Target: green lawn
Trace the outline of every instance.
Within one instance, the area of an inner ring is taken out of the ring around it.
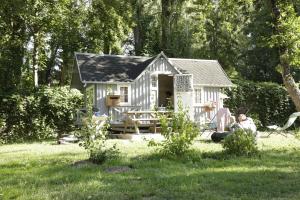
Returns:
[[[134,142],[127,140],[112,140],[109,142],[116,142],[123,153],[121,160],[108,162],[100,166],[89,164],[74,167],[73,163],[87,158],[87,154],[77,145],[56,145],[48,143],[21,144],[0,146],[0,199],[136,199],[300,199],[300,142],[294,139],[277,136],[271,138],[259,139],[258,144],[262,153],[260,157],[252,158],[242,158],[220,159],[215,158],[222,149],[221,145],[197,140],[194,146],[196,153],[186,158],[176,159],[161,159],[152,155],[154,149],[148,148],[145,142]],[[131,166],[131,171],[119,173],[110,173],[105,170],[113,166]]]

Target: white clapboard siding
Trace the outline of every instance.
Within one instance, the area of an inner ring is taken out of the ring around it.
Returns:
[[[220,91],[221,93],[221,88],[215,87],[204,87],[203,90],[200,91],[203,92],[202,96],[203,98],[202,103],[213,101],[213,102],[217,102],[216,106],[217,106],[214,110],[209,113],[204,111],[204,108],[201,106],[194,106],[194,120],[199,123],[203,123],[208,120],[212,120],[216,114],[220,107],[220,105],[218,102],[220,101],[219,97]]]
[[[103,114],[108,115],[108,109],[105,102],[106,102],[106,94],[107,96],[108,92],[112,92],[116,93],[117,91],[117,84],[97,84],[96,87],[96,105],[99,110],[100,114],[103,115]]]
[[[131,83],[131,92],[130,96],[131,100],[131,105],[121,106],[116,107],[109,110],[105,103],[105,98],[108,92],[118,93],[118,84],[96,84],[96,105],[99,109],[101,114],[111,115],[112,121],[121,121],[122,117],[122,113],[131,110],[151,110],[151,73],[163,73],[178,74],[178,71],[172,66],[163,57],[158,59],[153,63],[147,67],[137,79]],[[203,87],[201,90],[202,103],[210,101],[219,102],[219,94],[222,88],[214,87]],[[194,106],[194,119],[197,123],[206,121],[209,117],[208,113],[204,111],[204,108],[200,106]],[[219,108],[219,103],[217,103],[217,108],[213,110],[210,114],[210,118],[213,118]]]
[[[141,106],[142,111],[143,110],[147,110],[151,109],[151,101],[150,103],[151,95],[151,74],[155,72],[163,72],[172,74],[176,74],[178,73],[174,68],[174,67],[169,64],[165,59],[166,58],[160,58],[146,68],[145,70],[132,84],[131,90],[132,90],[132,98],[133,105],[137,106]]]
[[[146,68],[142,73],[136,80],[131,83],[131,96],[130,94],[131,101],[131,105],[127,106],[119,106],[115,109],[111,108],[109,112],[109,108],[105,105],[105,98],[109,90],[116,93],[118,92],[118,84],[96,84],[96,105],[99,110],[101,114],[111,115],[113,121],[120,121],[120,118],[122,118],[121,113],[126,111],[139,109],[140,110],[151,110],[151,74],[154,72],[165,72],[173,74],[177,74],[178,73],[164,58],[160,58]]]

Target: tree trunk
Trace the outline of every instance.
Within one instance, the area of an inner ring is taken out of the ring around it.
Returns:
[[[142,17],[143,17],[142,15],[144,8],[143,2],[141,2],[138,0],[134,6],[135,12],[135,17],[136,25],[133,30],[134,36],[134,41],[135,55],[139,56],[140,55],[141,55],[143,50],[144,44],[144,37],[143,26],[141,22]]]
[[[45,74],[45,81],[44,79],[46,85],[50,86],[51,82],[52,82],[51,77],[51,72],[55,65],[55,60],[58,49],[58,46],[54,46],[56,47],[53,47],[51,51],[51,55],[48,62]]]
[[[299,88],[295,82],[295,81],[290,71],[290,64],[286,57],[288,53],[288,47],[284,44],[280,44],[279,48],[279,52],[280,58],[279,57],[281,67],[282,69],[282,76],[284,84],[287,90],[287,91],[296,107],[297,111],[299,111],[300,113],[300,92]],[[272,12],[274,16],[274,18],[275,32],[278,34],[280,30],[278,28],[280,24],[279,20],[281,15],[280,10],[278,6],[278,0],[270,0],[270,1],[272,8]]]
[[[134,44],[135,54],[136,56],[140,56],[141,54],[142,47],[140,46],[142,46],[141,43],[141,39],[140,34],[141,36],[141,31],[139,25],[137,24],[136,28],[135,26],[133,30],[134,36]]]
[[[33,33],[33,55],[32,59],[33,73],[34,87],[38,87],[38,37],[36,32],[34,35]]]
[[[161,19],[161,34],[162,32],[161,41],[161,49],[166,52],[168,52],[169,43],[170,27],[171,8],[171,1],[173,0],[161,0],[161,6],[162,10]]]
[[[104,41],[104,49],[103,50],[104,54],[110,54],[110,43],[108,38],[105,38]]]

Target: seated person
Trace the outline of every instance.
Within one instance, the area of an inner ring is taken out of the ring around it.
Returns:
[[[251,130],[256,136],[256,126],[253,121],[252,118],[248,117],[247,118],[245,114],[240,114],[238,117],[238,123],[235,123],[232,127],[230,132],[226,132],[220,133],[221,132],[216,132],[211,135],[211,139],[215,142],[219,142],[225,138],[227,136],[231,134],[237,129],[241,128],[242,129],[247,129]]]
[[[238,117],[238,121],[237,126],[238,128],[247,129],[251,130],[253,133],[257,133],[256,132],[257,129],[255,124],[252,119],[253,118],[248,117],[247,118],[245,114],[240,114]]]

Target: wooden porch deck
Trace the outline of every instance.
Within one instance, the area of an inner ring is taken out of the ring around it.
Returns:
[[[159,129],[160,124],[159,123],[159,115],[164,114],[168,115],[167,114],[170,112],[166,111],[152,111],[146,110],[148,111],[144,111],[138,110],[140,111],[128,111],[123,113],[123,118],[122,122],[116,123],[111,123],[111,130],[125,133],[127,132],[132,133],[136,133],[138,134],[142,132],[146,132],[147,133],[152,132],[156,133]]]

